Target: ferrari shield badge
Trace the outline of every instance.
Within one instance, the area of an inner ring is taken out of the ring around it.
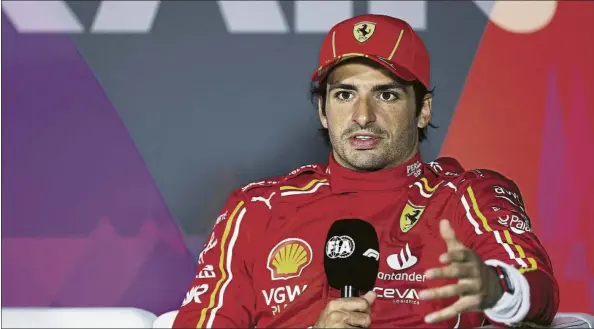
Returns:
[[[362,43],[368,40],[374,34],[375,30],[375,23],[369,22],[360,22],[362,23],[355,24],[353,28],[353,35],[356,40],[361,43]]]
[[[409,201],[405,206],[400,217],[400,228],[403,233],[410,231],[418,222],[426,207],[414,205]]]

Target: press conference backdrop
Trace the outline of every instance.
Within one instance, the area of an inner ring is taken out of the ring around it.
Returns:
[[[432,58],[432,85],[436,87],[433,121],[439,128],[431,131],[421,151],[426,162],[444,154],[457,157],[466,168],[493,168],[514,179],[521,187],[533,227],[550,254],[561,289],[561,311],[594,312],[594,92],[594,2],[584,2],[400,1],[2,1],[2,221],[2,306],[134,306],[160,313],[179,307],[194,273],[195,260],[229,192],[247,182],[286,173],[303,164],[326,161],[329,151],[316,134],[317,115],[308,98],[308,78],[315,68],[318,48],[326,31],[338,21],[359,13],[384,13],[408,20],[426,42]]]

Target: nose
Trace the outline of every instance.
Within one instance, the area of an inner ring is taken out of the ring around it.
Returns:
[[[362,128],[367,126],[368,124],[376,121],[376,118],[373,107],[368,104],[367,100],[361,99],[358,103],[356,108],[352,116],[352,120],[358,124]]]

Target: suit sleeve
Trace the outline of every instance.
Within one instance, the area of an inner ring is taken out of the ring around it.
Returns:
[[[212,232],[199,256],[196,277],[192,282],[173,325],[173,328],[245,328],[254,327],[253,319],[255,304],[255,296],[252,289],[249,260],[246,254],[251,239],[246,229],[249,225],[250,216],[254,216],[243,197],[237,191],[229,199],[218,217]]]
[[[558,285],[553,275],[553,268],[547,253],[531,229],[530,220],[528,216],[519,190],[513,182],[494,172],[476,171],[476,176],[458,190],[461,204],[458,208],[456,224],[464,243],[481,257],[487,264],[502,263],[509,273],[514,274],[516,288],[524,288],[520,297],[515,299],[524,316],[509,322],[495,318],[486,310],[486,315],[493,324],[506,325],[549,326],[559,307],[559,292]],[[501,310],[505,297],[495,307]]]

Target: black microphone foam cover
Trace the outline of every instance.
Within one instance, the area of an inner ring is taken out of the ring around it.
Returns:
[[[360,219],[341,219],[334,222],[330,228],[327,236],[324,253],[324,266],[327,279],[330,286],[336,289],[342,289],[346,286],[351,286],[355,289],[364,293],[373,289],[374,287],[379,268],[379,243],[376,231],[370,223]]]

